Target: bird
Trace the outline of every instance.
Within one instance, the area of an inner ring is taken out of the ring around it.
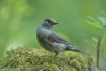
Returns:
[[[61,52],[67,51],[71,51],[80,52],[88,55],[91,55],[77,48],[72,44],[59,35],[55,32],[53,31],[53,27],[59,23],[55,21],[57,20],[55,20],[52,18],[48,18],[44,20],[38,27],[36,31],[36,38],[41,46],[46,50],[51,51],[49,52],[54,52],[55,53],[54,57],[55,57]]]

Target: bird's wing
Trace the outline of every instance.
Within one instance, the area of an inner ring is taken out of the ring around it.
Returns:
[[[53,32],[52,34],[47,37],[49,38],[47,38],[49,42],[51,42],[62,43],[68,45],[72,45],[72,46],[74,45],[68,42],[64,39],[55,33]]]
[[[67,49],[65,50],[69,50],[79,52],[89,55],[91,55],[87,53],[74,47],[74,45],[68,42],[64,39],[55,33],[54,32],[50,35],[49,35],[47,39],[48,41],[53,43],[53,42],[66,44],[67,45]]]

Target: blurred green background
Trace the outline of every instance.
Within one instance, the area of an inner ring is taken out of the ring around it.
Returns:
[[[42,23],[43,20],[47,18],[52,18],[56,20],[59,24],[54,27],[54,31],[55,31],[60,35],[69,41],[73,44],[80,49],[89,53],[93,55],[94,60],[96,63],[96,48],[93,47],[89,44],[84,41],[85,40],[87,40],[93,43],[92,38],[93,37],[97,37],[97,29],[87,23],[86,20],[91,20],[87,17],[90,16],[91,16],[96,19],[98,18],[96,17],[103,16],[100,11],[102,11],[106,12],[106,0],[0,0],[0,58],[1,60],[4,56],[5,51],[11,48],[15,48],[19,46],[23,46],[26,45],[32,48],[42,48],[38,43],[36,39],[36,30],[39,24]],[[103,48],[104,51],[106,51],[106,48]],[[105,60],[101,59],[101,63],[102,62]],[[105,40],[105,44],[106,46],[106,42]]]

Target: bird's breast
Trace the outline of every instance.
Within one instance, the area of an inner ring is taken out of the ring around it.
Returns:
[[[41,29],[40,27],[37,31],[37,32],[40,36],[41,37],[45,37],[45,38],[52,34],[52,31],[43,27]]]

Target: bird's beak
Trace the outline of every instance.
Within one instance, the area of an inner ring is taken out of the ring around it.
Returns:
[[[54,24],[58,24],[56,21]]]

